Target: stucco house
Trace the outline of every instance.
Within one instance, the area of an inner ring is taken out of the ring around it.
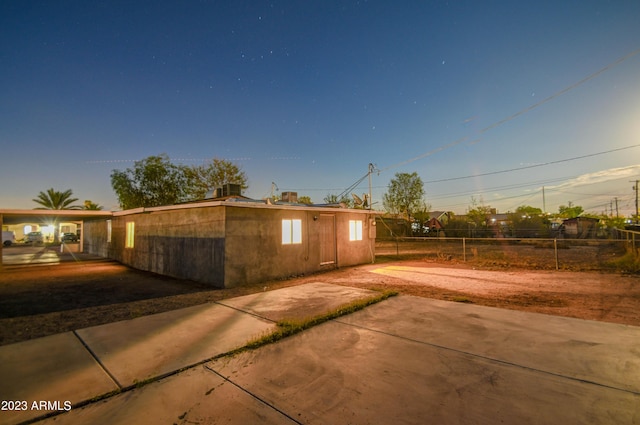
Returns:
[[[375,261],[375,211],[292,204],[274,204],[239,198],[226,199],[151,208],[141,208],[117,212],[107,219],[88,220],[84,222],[83,236],[84,252],[111,258],[135,268],[165,275],[207,283],[217,287],[233,287]]]

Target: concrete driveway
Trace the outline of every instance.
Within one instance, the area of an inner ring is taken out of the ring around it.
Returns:
[[[0,372],[14,381],[14,386],[0,385],[1,398],[66,401],[65,388],[75,385],[88,401],[92,390],[99,394],[131,384],[125,391],[100,401],[76,404],[69,410],[43,421],[50,424],[125,423],[212,424],[216,423],[311,424],[497,424],[640,424],[640,327],[636,327],[507,310],[400,295],[352,314],[323,324],[279,342],[255,350],[199,363],[226,349],[219,343],[232,335],[236,342],[269,329],[274,318],[286,316],[288,308],[300,313],[306,304],[310,315],[346,300],[369,296],[369,292],[319,282],[250,295],[218,303],[82,330],[61,338],[57,346],[74,347],[75,357],[50,348],[37,349],[37,340],[0,347]],[[28,364],[38,365],[40,372],[31,374],[33,395],[11,393],[10,389],[22,385],[15,369]],[[60,373],[58,387],[42,373],[73,367],[79,379],[77,385]],[[1,411],[0,423],[18,423],[23,414],[9,416]],[[158,378],[145,385],[135,385],[155,373]],[[184,358],[187,368],[181,368],[177,358]]]
[[[2,263],[4,267],[38,265],[52,265],[66,262],[81,261],[92,259],[98,259],[102,258],[79,252],[79,243],[66,243],[63,245],[53,246],[49,246],[42,244],[16,244],[2,249]]]

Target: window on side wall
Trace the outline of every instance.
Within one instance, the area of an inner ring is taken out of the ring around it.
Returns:
[[[126,231],[125,248],[133,248],[134,246],[135,224],[134,222],[127,222],[126,225]]]
[[[107,243],[111,243],[112,233],[112,222],[111,220],[107,220]]]
[[[358,241],[362,240],[362,220],[350,220],[349,223],[349,240],[352,241]]]
[[[282,219],[282,245],[295,244],[302,244],[302,228],[300,219]]]

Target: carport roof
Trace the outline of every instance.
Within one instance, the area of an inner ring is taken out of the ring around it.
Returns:
[[[109,211],[81,210],[58,210],[36,209],[31,210],[11,209],[0,209],[0,223],[6,225],[11,225],[24,223],[28,223],[36,221],[47,221],[53,219],[63,222],[70,222],[112,217],[113,213]]]

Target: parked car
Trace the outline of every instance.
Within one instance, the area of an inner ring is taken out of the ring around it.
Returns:
[[[44,238],[42,234],[42,232],[31,232],[26,235],[25,239],[25,243],[42,243],[44,242]]]
[[[12,245],[15,241],[15,232],[11,231],[2,231],[2,242],[3,246],[8,246]]]
[[[76,233],[63,233],[61,237],[61,242],[77,242],[79,239]]]

